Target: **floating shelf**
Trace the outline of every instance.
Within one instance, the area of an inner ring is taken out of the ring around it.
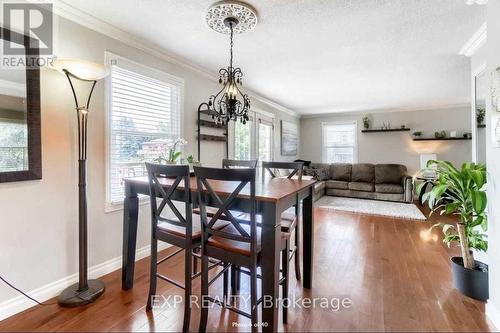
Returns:
[[[225,125],[215,123],[215,122],[207,120],[199,120],[199,122],[200,126],[214,128],[221,129],[225,129]]]
[[[468,140],[472,140],[472,138],[457,137],[453,138],[452,137],[448,137],[446,138],[415,138],[412,140],[417,141],[451,141]]]
[[[403,128],[385,129],[365,129],[360,132],[365,133],[374,133],[391,132],[397,132],[406,131],[410,131],[410,128],[406,128],[407,127]]]
[[[484,124],[480,124],[482,125],[477,125],[477,128],[484,128],[487,126]]]
[[[225,142],[227,141],[227,137],[225,136],[210,135],[204,134],[200,134],[199,137],[200,140],[205,141]]]

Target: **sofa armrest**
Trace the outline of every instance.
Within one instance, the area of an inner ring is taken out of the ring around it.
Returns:
[[[405,176],[404,175],[403,180],[404,198],[405,202],[410,203],[414,202],[413,201],[413,186],[414,188],[413,181],[413,177],[409,176]]]

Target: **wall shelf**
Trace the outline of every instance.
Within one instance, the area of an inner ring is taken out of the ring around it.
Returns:
[[[227,137],[225,135],[223,136],[212,135],[204,134],[200,134],[198,138],[202,141],[210,141],[221,142],[225,142],[227,141]]]
[[[468,140],[472,140],[472,138],[457,137],[453,138],[452,137],[449,137],[445,138],[413,138],[414,141],[453,141]]]
[[[477,125],[477,128],[484,128],[487,126],[484,124],[479,124],[481,125]]]
[[[225,125],[215,123],[214,121],[206,120],[199,120],[199,125],[203,127],[207,127],[221,129],[225,129]]]
[[[391,132],[395,132],[410,131],[410,128],[408,128],[404,127],[406,128],[402,128],[384,129],[365,129],[360,132],[364,133],[374,133]]]

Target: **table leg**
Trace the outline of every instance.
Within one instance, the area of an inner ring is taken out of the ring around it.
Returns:
[[[313,204],[312,186],[309,190],[309,194],[303,201],[303,207],[302,212],[303,216],[303,222],[302,226],[303,230],[303,239],[302,243],[303,247],[303,269],[304,273],[303,280],[303,284],[304,288],[310,289],[312,287],[313,265],[313,258],[314,236],[314,213],[313,209],[314,203]]]
[[[278,220],[279,215],[275,204],[270,202],[261,202],[263,219],[262,232],[262,251],[263,255],[261,260],[262,280],[262,294],[264,298],[262,305],[262,332],[276,332],[278,328],[278,306],[277,302],[279,297],[279,281],[280,259],[281,231]]]
[[[138,197],[136,192],[132,189],[131,185],[126,183],[124,204],[123,227],[122,272],[122,289],[127,290],[133,287],[134,279],[135,258],[136,248],[138,217]]]

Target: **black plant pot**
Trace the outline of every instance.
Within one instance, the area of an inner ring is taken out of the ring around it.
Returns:
[[[452,269],[454,285],[461,293],[467,296],[478,300],[485,301],[489,298],[488,273],[488,265],[478,261],[475,261],[475,269],[473,270],[465,268],[463,264],[463,257],[451,257],[452,265]]]

